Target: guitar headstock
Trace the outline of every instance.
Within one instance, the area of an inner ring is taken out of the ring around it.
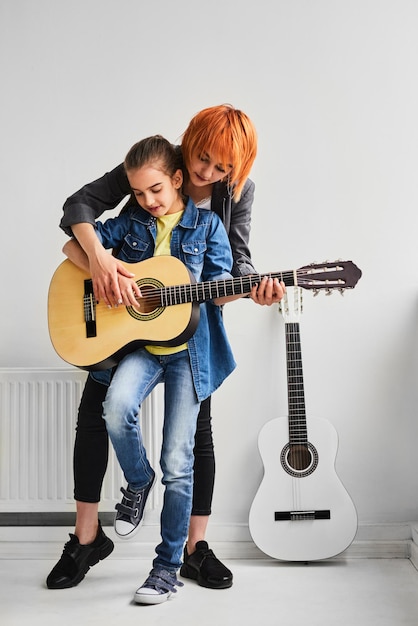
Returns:
[[[287,287],[284,295],[278,306],[279,311],[282,315],[286,323],[293,323],[298,322],[303,310],[303,295],[301,287]]]
[[[319,264],[313,263],[299,268],[296,272],[295,284],[305,289],[313,290],[315,296],[322,290],[325,290],[327,296],[336,290],[343,294],[345,290],[354,288],[362,274],[361,270],[351,261],[342,261],[338,260],[333,262],[327,261]]]

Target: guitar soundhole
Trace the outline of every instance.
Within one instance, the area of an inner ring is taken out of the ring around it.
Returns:
[[[165,286],[158,280],[151,278],[144,278],[136,281],[141,291],[142,297],[138,299],[139,308],[138,309],[131,306],[127,307],[127,312],[134,318],[141,321],[149,321],[156,318],[164,311],[165,307],[161,305],[161,293],[159,290]]]
[[[292,476],[297,477],[304,477],[311,474],[316,468],[318,464],[318,454],[316,448],[311,443],[307,442],[306,444],[292,444],[288,443],[283,449],[281,453],[281,464],[285,471]]]

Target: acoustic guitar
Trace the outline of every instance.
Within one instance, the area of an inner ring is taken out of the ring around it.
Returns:
[[[68,363],[85,370],[100,370],[116,365],[124,355],[144,345],[151,344],[175,346],[185,343],[195,333],[199,320],[200,304],[217,297],[249,293],[253,285],[260,282],[264,274],[256,274],[223,280],[197,282],[184,264],[174,256],[157,256],[137,263],[124,265],[135,275],[134,279],[140,288],[142,297],[138,299],[138,307],[126,306],[108,308],[104,302],[97,303],[94,298],[92,281],[89,275],[67,259],[60,264],[51,280],[48,296],[48,324],[51,341],[58,355]],[[361,276],[361,272],[352,261],[338,261],[334,263],[313,264],[290,271],[270,273],[266,275],[282,280],[287,285],[297,285],[315,292],[337,289],[342,292],[348,288],[353,288]]]
[[[353,542],[357,529],[357,513],[352,500],[336,473],[335,466],[338,443],[338,435],[332,424],[325,419],[306,417],[299,321],[295,321],[301,311],[301,289],[294,288],[295,301],[293,315],[288,306],[290,288],[280,304],[285,321],[288,399],[288,418],[276,418],[267,422],[259,432],[258,445],[264,468],[264,475],[251,507],[249,517],[249,529],[254,542],[265,554],[277,559],[287,561],[314,561],[333,557],[344,551]]]

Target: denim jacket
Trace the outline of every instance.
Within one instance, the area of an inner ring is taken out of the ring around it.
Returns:
[[[231,278],[232,258],[231,250],[227,234],[219,217],[211,211],[198,209],[190,199],[179,222],[172,232],[171,243],[171,254],[181,260],[193,274],[197,282]],[[223,323],[220,307],[210,302],[200,304],[200,320],[195,333],[187,342],[196,394],[200,402],[211,395],[234,369],[236,365]],[[103,222],[96,222],[97,233],[105,248],[115,248],[119,250],[117,257],[121,260],[132,264],[153,257],[157,231],[156,219],[137,205],[128,209],[117,217]],[[96,381],[106,383],[110,380],[109,369],[104,372],[95,372],[91,374]]]
[[[117,207],[127,196],[131,196],[122,210],[124,211],[138,204],[132,193],[123,164],[121,164],[98,179],[85,185],[66,200],[63,207],[63,216],[59,225],[68,235],[72,236],[71,226],[76,223],[87,222],[93,225],[103,212]],[[233,265],[232,272],[233,276],[239,276],[257,273],[252,263],[249,247],[249,240],[251,224],[251,215],[255,186],[253,181],[247,179],[243,188],[240,200],[236,202],[232,197],[233,191],[223,180],[214,184],[212,193],[211,208],[221,219],[228,235],[232,250],[233,258]]]

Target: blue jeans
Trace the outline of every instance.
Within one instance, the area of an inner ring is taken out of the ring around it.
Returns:
[[[194,387],[188,350],[170,355],[154,356],[142,348],[124,357],[118,366],[109,387],[103,407],[103,416],[106,422],[108,433],[127,482],[133,490],[143,488],[153,477],[153,470],[148,461],[141,434],[138,408],[156,385],[161,382],[165,383],[164,400],[164,422],[160,462],[165,489],[161,518],[161,533],[162,541],[156,548],[157,555],[153,564],[173,572],[180,567],[183,548],[187,535],[192,503],[194,458],[193,451],[197,417],[200,405]]]

